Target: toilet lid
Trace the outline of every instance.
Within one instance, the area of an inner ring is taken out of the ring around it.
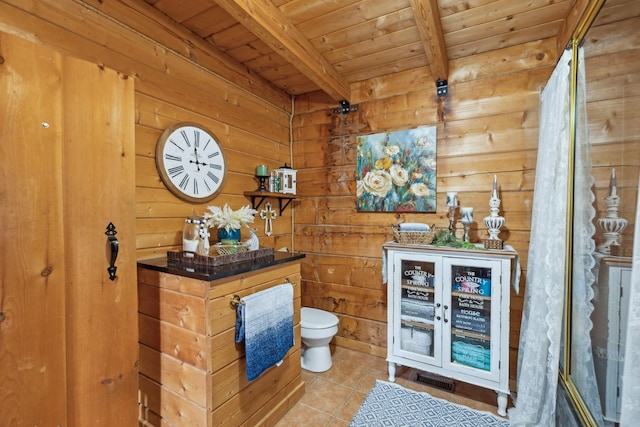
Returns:
[[[316,329],[329,328],[337,325],[339,320],[338,317],[326,311],[318,309],[306,307],[301,307],[301,325],[303,328]]]

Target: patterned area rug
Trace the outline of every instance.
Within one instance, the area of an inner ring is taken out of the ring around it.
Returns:
[[[433,397],[426,393],[413,391],[392,383],[378,380],[372,391],[368,395],[352,421],[350,427],[384,427],[388,426],[401,427],[448,427],[452,426],[461,427],[504,427],[509,426],[509,422],[488,412],[477,411],[470,408]]]

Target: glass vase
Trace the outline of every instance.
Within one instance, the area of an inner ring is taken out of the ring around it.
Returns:
[[[240,242],[241,238],[241,230],[239,229],[234,229],[228,230],[225,228],[219,228],[218,231],[218,240],[219,242],[224,244],[223,240],[224,241],[230,241],[232,240],[236,242]]]

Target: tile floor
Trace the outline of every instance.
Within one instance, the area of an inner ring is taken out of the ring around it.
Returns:
[[[336,346],[333,352],[333,367],[324,373],[315,373],[303,370],[303,380],[305,384],[305,393],[301,398],[274,427],[347,427],[362,403],[375,384],[377,379],[388,381],[387,362],[382,358]],[[407,388],[428,393],[433,396],[476,409],[490,412],[496,414],[496,395],[493,391],[456,383],[455,394],[409,380],[414,375],[414,371],[408,368],[398,368],[396,374],[396,383]]]

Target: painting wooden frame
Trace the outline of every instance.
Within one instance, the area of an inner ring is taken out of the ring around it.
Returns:
[[[436,212],[436,166],[437,126],[430,126],[404,130],[367,135],[357,136],[357,161],[356,174],[357,186],[356,203],[358,212]]]

